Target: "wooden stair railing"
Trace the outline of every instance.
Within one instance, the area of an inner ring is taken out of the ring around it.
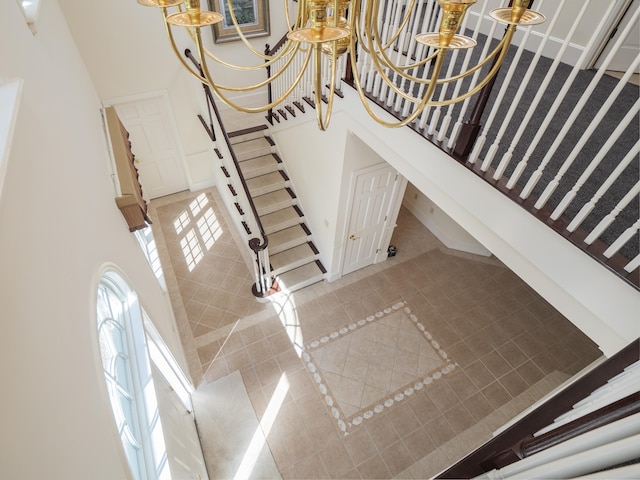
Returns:
[[[584,242],[590,232],[581,226],[569,232],[567,228],[572,219],[563,213],[556,220],[552,219],[553,208],[546,205],[539,209],[535,207],[538,201],[538,196],[532,193],[524,200],[520,198],[523,188],[516,186],[508,188],[509,179],[504,175],[498,180],[494,180],[495,169],[491,167],[483,170],[478,162],[473,163],[468,160],[482,126],[482,120],[497,76],[475,97],[475,101],[454,140],[446,137],[440,139],[428,133],[426,128],[421,128],[415,123],[408,125],[417,133],[435,145],[471,171],[499,190],[511,200],[519,204],[527,212],[546,224],[596,261],[635,288],[640,290],[640,267],[628,272],[626,268],[632,260],[619,251],[607,256],[604,255],[610,245],[598,238],[590,244]],[[291,114],[292,106],[302,110],[305,102],[313,107],[313,102],[306,98],[292,98],[289,108],[284,107],[277,111],[269,110],[267,120],[273,125],[275,121],[287,120],[284,108]],[[365,92],[366,96],[373,102],[400,120],[401,116],[382,101]],[[286,43],[286,33],[272,48],[266,44],[265,53],[273,56]],[[348,56],[343,82],[355,88],[350,66],[352,59]],[[270,83],[268,86],[269,103],[273,96]],[[530,0],[529,9],[534,7],[534,0]],[[267,77],[272,71],[267,67]]]
[[[449,479],[473,478],[495,468],[499,468],[555,445],[585,432],[632,414],[638,410],[640,401],[637,393],[614,404],[584,417],[555,430],[536,438],[531,438],[534,433],[554,422],[556,418],[570,410],[573,406],[638,360],[640,353],[640,341],[636,340],[545,402],[470,454],[438,475],[436,478]]]
[[[248,240],[248,245],[255,257],[255,275],[256,281],[252,287],[253,295],[259,298],[266,296],[272,287],[272,281],[268,250],[269,241],[248,188],[227,132],[225,128],[218,108],[214,100],[210,87],[203,83],[202,85],[205,93],[210,123],[208,125],[202,116],[197,115],[212,141],[216,141],[213,119],[214,115],[228,149],[244,195],[251,212],[252,219],[258,230],[259,235]],[[201,66],[190,50],[185,49],[185,56],[193,62],[203,76]],[[244,220],[242,224],[247,234],[251,231]],[[238,191],[229,183],[229,187],[236,197]],[[223,174],[230,179],[228,170],[223,167]],[[237,203],[238,212],[243,211]]]

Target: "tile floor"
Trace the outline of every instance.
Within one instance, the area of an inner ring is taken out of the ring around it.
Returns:
[[[208,384],[239,370],[257,418],[262,420],[272,397],[285,385],[287,389],[266,440],[282,478],[424,478],[437,473],[490,435],[492,431],[549,392],[552,388],[599,357],[599,349],[567,320],[496,259],[458,253],[448,250],[403,207],[392,241],[399,253],[383,263],[357,271],[333,283],[324,282],[267,303],[256,303],[251,294],[250,258],[237,247],[242,244],[216,189],[193,193],[185,192],[150,202],[155,234],[190,371],[195,384]]]

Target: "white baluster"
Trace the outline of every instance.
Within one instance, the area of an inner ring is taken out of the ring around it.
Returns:
[[[629,124],[637,119],[637,115],[640,110],[640,98],[630,110],[614,131],[582,174],[572,188],[565,196],[556,208],[552,213],[550,219],[557,220],[576,196],[578,192],[606,155]]]
[[[640,9],[636,9],[629,25],[625,28],[620,37],[616,42],[611,52],[604,61],[603,65],[599,68],[591,82],[587,88],[583,93],[579,101],[564,126],[556,137],[554,142],[538,167],[525,186],[520,195],[521,198],[526,199],[534,188],[541,177],[544,170],[559,146],[564,140],[567,133],[591,96],[614,55],[618,50],[626,38],[638,17],[640,13]],[[567,81],[558,96],[545,120],[550,119],[551,112],[555,112],[557,108],[564,98],[574,79],[574,77]],[[534,140],[539,141],[538,135],[542,136],[540,129]],[[586,48],[580,60],[582,60],[587,50]],[[545,123],[544,129],[548,128],[548,123]],[[576,70],[575,66],[571,76],[573,75]],[[610,10],[614,7],[612,2]],[[604,18],[603,21],[600,26],[604,25]],[[576,67],[581,64],[579,61]],[[527,152],[530,155],[529,149]]]
[[[510,106],[506,115],[502,118],[502,122],[499,130],[492,144],[495,148],[490,149],[481,166],[481,171],[487,171],[492,163],[501,141],[506,131],[509,126],[522,97],[529,86],[529,82],[535,71],[545,45],[550,37],[553,28],[559,16],[560,11],[565,0],[561,0],[561,4],[553,18],[547,26],[544,37],[531,62],[524,77],[519,83],[519,87],[514,97],[510,101]],[[513,60],[508,70],[504,81],[504,85],[508,85],[514,75],[522,54],[526,50],[524,47],[533,29],[527,28],[524,34],[524,38],[517,50]],[[502,87],[498,93],[494,106],[484,127],[483,135],[486,135],[486,133],[493,123],[498,113],[498,109],[508,89]],[[499,178],[494,175],[494,180]]]
[[[567,227],[567,231],[572,232],[579,227],[584,220],[591,212],[602,197],[619,177],[629,164],[634,160],[636,160],[640,152],[640,140],[639,140],[612,172],[599,188],[591,199],[585,204]]]
[[[488,54],[492,39],[494,38],[495,32],[498,26],[498,22],[493,22],[489,33],[481,54],[480,58],[485,58]],[[473,164],[477,161],[480,150],[474,147],[469,157],[468,162]],[[463,102],[461,114],[460,114],[457,122],[462,123],[463,119],[463,114],[466,110],[471,100],[470,97]],[[472,76],[471,85],[477,85],[480,73],[478,69]],[[485,138],[480,141],[484,145],[486,139],[486,135]],[[453,139],[451,139],[451,146],[453,146]],[[478,143],[476,140],[476,146]]]
[[[420,32],[420,18],[422,18],[422,14],[424,7],[428,2],[420,2],[416,10],[415,15],[411,22],[410,32],[404,44],[406,47],[405,62],[405,66],[413,63],[412,55],[416,49],[416,45],[421,45],[416,42],[415,37]],[[414,83],[404,78],[403,78],[400,84],[400,88],[406,91],[411,91]],[[395,112],[399,111],[402,104],[402,97],[397,96],[394,108]],[[415,75],[413,71],[407,73]],[[416,59],[421,58],[416,55]],[[404,108],[408,110],[408,106]],[[407,114],[404,111],[403,115]]]
[[[512,189],[516,184],[524,171],[533,152],[558,110],[567,93],[571,87],[576,77],[581,70],[580,67],[586,60],[595,43],[597,36],[593,35],[591,38],[580,57],[573,68],[569,76],[565,81],[561,91],[557,96],[552,106],[549,110],[543,122],[539,128],[533,140],[530,144],[507,184],[507,189]],[[615,6],[613,1],[597,27],[596,31],[601,31],[607,23],[610,14]],[[525,199],[531,193],[529,192],[524,196],[524,189],[520,196]],[[583,7],[587,7],[590,3],[586,2]]]
[[[637,220],[634,224],[629,227],[607,248],[603,254],[606,258],[610,258],[617,252],[630,240],[635,237],[640,229],[640,220]]]
[[[640,254],[639,254],[630,262],[623,269],[629,273],[630,273],[639,268],[640,266]]]
[[[477,139],[469,156],[467,162],[474,165],[479,156],[479,154],[482,149],[483,148],[486,141],[486,136],[482,136]]]
[[[535,209],[541,209],[546,203],[559,184],[563,176],[575,160],[582,149],[600,124],[620,93],[626,86],[629,79],[636,69],[640,64],[640,56],[636,59],[611,93],[602,107],[596,116],[590,123],[578,142],[553,179],[547,186],[538,200],[535,205]]]
[[[429,127],[428,134],[433,135],[438,131],[438,138],[442,137],[443,139],[450,120],[446,120],[446,126],[443,133],[442,126],[438,128],[439,119],[442,114],[443,107],[437,107],[431,120]],[[457,49],[450,54],[449,64],[445,76],[449,77],[453,76],[458,56],[460,51]],[[440,91],[437,99],[440,101],[445,100],[447,91],[450,85],[449,84],[445,84],[440,87]],[[465,32],[469,17],[467,13],[463,19],[463,21],[460,27],[460,32]],[[456,92],[462,82],[458,80],[454,92]],[[466,52],[465,62],[468,60],[470,52],[468,49]],[[474,33],[474,39],[477,38],[477,29]],[[461,67],[461,72],[465,71],[465,66]],[[450,106],[451,109],[454,106]]]
[[[640,194],[640,183],[637,183],[620,201],[608,215],[603,218],[592,232],[585,238],[584,243],[591,245],[613,222],[621,211],[636,197]]]
[[[420,33],[425,32],[430,30],[430,23],[434,14],[435,6],[437,5],[436,0],[432,0],[427,3],[427,8],[420,29]],[[431,49],[422,44],[418,43],[416,49],[415,59],[419,60],[427,56],[431,53]],[[414,103],[410,102],[405,102],[403,110],[403,117],[407,117],[413,112],[416,107]],[[423,66],[422,79],[427,78],[429,71],[428,66]],[[420,84],[416,97],[421,98],[424,93],[424,87]],[[420,120],[421,128],[424,128],[424,122],[421,121],[424,116],[424,111]],[[411,91],[413,91],[416,85],[416,82],[411,82]],[[418,72],[413,70],[410,74],[416,76]],[[411,63],[412,59],[408,57],[407,62]]]

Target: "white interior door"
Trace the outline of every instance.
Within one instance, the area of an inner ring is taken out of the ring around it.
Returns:
[[[374,263],[377,256],[381,254],[382,244],[386,237],[385,232],[387,223],[396,220],[389,217],[397,193],[398,173],[389,165],[385,163],[354,173],[351,208],[348,226],[344,261],[342,274],[344,275]],[[385,256],[387,252],[382,252]]]
[[[640,0],[633,0],[633,1],[609,38],[605,47],[599,56],[595,64],[596,69],[600,67],[608,56],[623,31],[632,22],[631,32],[626,38],[621,46],[615,54],[607,68],[608,70],[625,72],[640,54],[640,26],[637,14],[637,11],[640,7]],[[635,73],[640,73],[640,67],[637,67]]]
[[[139,172],[140,180],[145,198],[149,200],[188,189],[188,183],[184,170],[184,156],[182,152],[168,100],[164,95],[156,96],[123,102],[113,103],[115,108],[123,124],[129,133],[132,147],[132,151],[136,158],[136,166]]]

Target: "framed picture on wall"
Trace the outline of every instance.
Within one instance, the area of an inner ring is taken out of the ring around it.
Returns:
[[[269,13],[269,0],[232,0],[233,10],[241,30],[247,38],[253,37],[266,36],[270,34]],[[211,10],[222,14],[223,18],[222,22],[212,25],[214,41],[216,43],[223,43],[238,40],[239,36],[236,32],[229,9],[228,0],[209,0],[210,11]]]

